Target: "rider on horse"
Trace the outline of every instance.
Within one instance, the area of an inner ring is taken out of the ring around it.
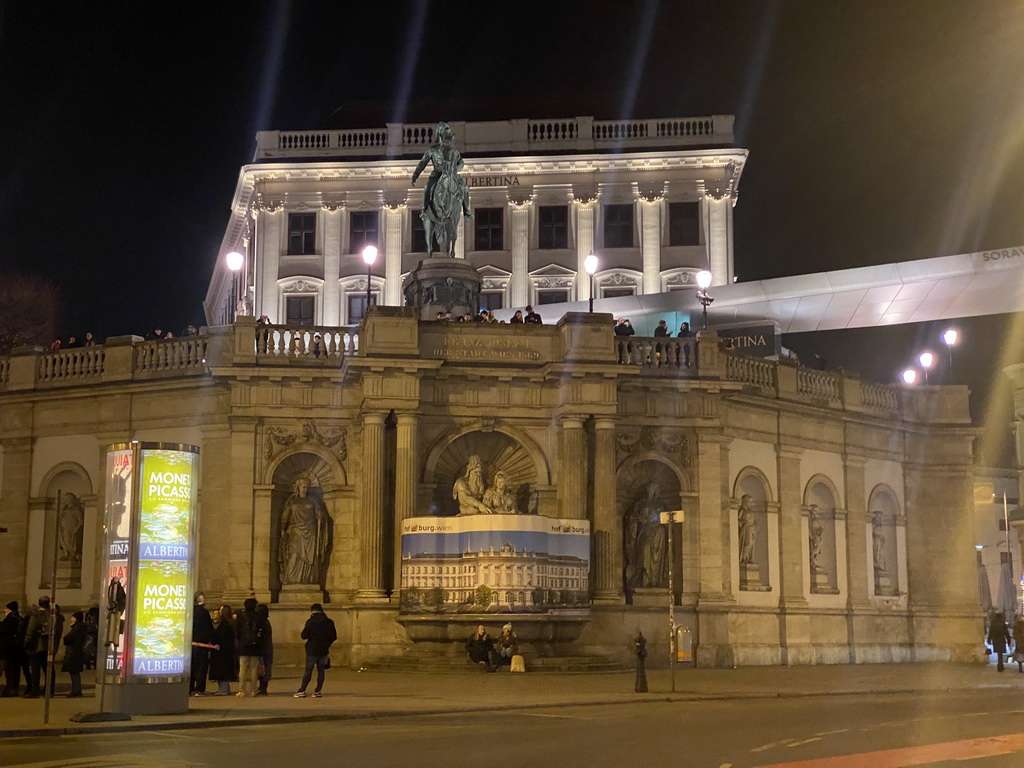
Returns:
[[[464,179],[458,175],[464,164],[461,155],[455,147],[453,135],[449,123],[442,121],[435,128],[435,142],[424,154],[412,175],[413,185],[429,163],[434,166],[424,190],[423,204],[420,216],[423,221],[427,238],[428,254],[433,250],[431,233],[436,230],[440,236],[443,232],[444,224],[457,216],[459,207],[468,219],[472,216],[469,204],[469,189]],[[438,196],[438,183],[445,178],[450,188],[445,195]],[[449,256],[454,254],[454,237],[448,244]]]

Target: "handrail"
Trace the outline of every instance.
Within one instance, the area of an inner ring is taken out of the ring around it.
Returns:
[[[263,325],[256,328],[256,350],[257,363],[263,362],[291,360],[300,360],[304,362],[324,362],[337,361],[346,356],[356,355],[358,351],[358,334],[356,326],[333,327],[315,326]]]

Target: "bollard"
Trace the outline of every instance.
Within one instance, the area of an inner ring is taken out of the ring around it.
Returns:
[[[647,655],[646,648],[646,639],[640,630],[635,640],[635,650],[637,657],[635,688],[635,692],[640,693],[644,693],[648,692],[648,686],[645,667],[645,660]]]

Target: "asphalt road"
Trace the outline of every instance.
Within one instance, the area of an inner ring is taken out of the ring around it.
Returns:
[[[286,766],[322,768],[333,765],[408,768],[416,766],[530,768],[549,766],[727,768],[894,768],[917,765],[970,768],[1018,768],[1024,764],[1024,693],[990,691],[941,695],[836,696],[678,703],[656,702],[522,711],[390,718],[291,725],[266,725],[198,730],[11,739],[0,740],[0,765],[165,768],[200,766],[263,768]]]

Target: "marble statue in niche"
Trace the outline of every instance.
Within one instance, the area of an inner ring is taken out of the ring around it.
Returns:
[[[810,569],[812,574],[823,570],[819,562],[822,550],[824,534],[824,526],[818,515],[818,508],[816,504],[811,504],[808,509],[808,525]]]
[[[879,522],[876,518],[872,528],[872,547],[874,570],[878,573],[887,573],[885,555],[885,548],[886,540]]]
[[[752,564],[755,560],[755,547],[758,531],[758,521],[751,507],[753,498],[748,494],[744,494],[741,499],[737,515],[738,520],[739,558],[740,565]]]
[[[303,475],[295,481],[292,494],[284,503],[281,515],[281,527],[279,552],[280,577],[282,585],[299,584],[319,584],[328,553],[330,520],[325,506],[319,496],[310,494],[311,480]]]
[[[516,504],[516,500],[508,486],[508,477],[504,472],[498,471],[495,475],[493,485],[483,494],[483,503],[496,514],[520,514]]]
[[[453,484],[452,496],[458,503],[460,515],[491,514],[520,514],[514,494],[508,483],[508,477],[505,472],[499,470],[495,475],[493,484],[489,489],[484,479],[483,463],[478,455],[473,455],[469,459],[464,472]]]
[[[61,506],[58,512],[58,556],[60,560],[65,561],[81,562],[82,556],[82,538],[84,523],[84,510],[82,502],[74,493],[64,493],[61,500]]]
[[[654,483],[648,483],[642,495],[631,505],[626,515],[624,536],[626,589],[666,587],[667,583],[667,529],[660,521],[660,513],[665,511],[658,498],[660,487]]]

